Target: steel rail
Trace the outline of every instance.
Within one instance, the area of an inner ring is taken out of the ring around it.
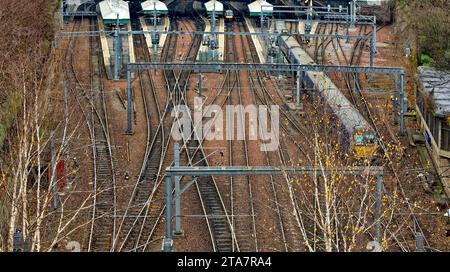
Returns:
[[[89,97],[85,88],[78,77],[74,64],[74,51],[76,40],[75,38],[69,42],[69,46],[66,57],[66,61],[68,61],[71,72],[71,76],[75,80],[77,85],[81,90],[88,103],[91,107],[92,113],[92,121],[95,122],[95,116],[96,116],[101,128],[101,132],[105,140],[110,171],[113,187],[112,189],[107,189],[108,192],[112,190],[113,198],[113,213],[115,214],[116,209],[115,194],[116,189],[115,187],[114,168],[114,164],[112,160],[112,152],[107,125],[106,110],[103,95],[102,97],[103,119],[101,113],[98,111],[96,106]],[[94,189],[92,221],[89,237],[88,247],[88,251],[90,251],[93,243],[95,230],[93,226],[96,220],[102,218],[103,215],[96,217],[96,211],[99,205],[99,195],[106,192],[97,193],[98,187],[98,180],[99,173],[97,168],[99,167],[97,152],[97,139],[98,135],[96,133],[94,123],[93,123],[92,127],[87,119],[87,116],[80,102],[77,97],[77,101],[86,119],[88,128],[90,132],[90,139],[91,137],[93,151]],[[80,28],[82,24],[78,21],[74,23],[74,27]],[[92,72],[92,63],[91,58],[89,58],[91,67],[90,71]],[[92,85],[93,75],[90,73],[91,81],[91,87]],[[115,224],[113,221],[112,226],[114,232],[115,228]],[[101,76],[100,71],[98,76]],[[99,87],[102,91],[102,86]],[[65,74],[69,77],[67,73]]]
[[[278,179],[270,175],[271,182],[276,206],[280,221],[280,226],[282,234],[283,242],[286,252],[290,249],[298,250],[295,244],[301,242],[297,240],[299,234],[293,229],[295,224],[291,220],[293,215],[287,210],[281,206],[280,199],[284,194],[278,191],[276,183],[279,185]],[[259,71],[255,71],[251,77],[250,75],[250,83],[252,90],[252,98],[255,104],[259,100],[261,104],[271,107],[266,95],[269,94],[264,82],[262,80],[263,74]],[[246,45],[251,53],[251,59],[246,58],[246,62],[254,61],[258,59],[256,53],[256,49],[252,41],[247,37]],[[289,198],[293,204],[294,202],[291,185],[289,183],[289,178],[287,175],[283,175],[283,179],[288,187],[289,191]],[[265,148],[266,162],[268,166],[273,166],[275,158],[273,158],[272,153],[266,150]],[[287,164],[283,157],[279,147],[277,153],[282,166]],[[294,245],[290,247],[290,243],[294,243]],[[268,115],[272,118],[270,111]],[[266,147],[266,142],[262,144]],[[288,205],[287,203],[283,203],[283,205]],[[293,207],[294,211],[296,208],[294,205]],[[287,135],[289,133],[286,128]],[[260,125],[258,130],[261,130]],[[277,140],[280,142],[281,138]],[[244,27],[248,27],[245,24]],[[272,105],[274,102],[272,99]],[[297,213],[293,213],[297,216]],[[299,222],[297,217],[297,222]]]
[[[352,90],[356,90],[361,97],[362,105],[363,109],[367,114],[369,119],[373,126],[378,138],[378,142],[380,145],[386,158],[387,158],[389,167],[395,178],[409,209],[414,222],[414,226],[419,228],[419,232],[422,234],[425,239],[427,246],[430,246],[420,226],[420,224],[412,209],[411,204],[407,198],[406,193],[396,171],[393,166],[393,163],[387,151],[386,146],[382,137],[382,134],[376,123],[366,99],[364,97],[359,81],[359,76],[354,74],[348,74],[345,78],[346,84],[349,90],[350,95],[354,104],[358,106],[357,100],[354,95]],[[364,44],[362,40],[357,40],[357,43],[355,44],[353,52],[349,61],[350,64],[359,63],[362,55],[362,48]],[[391,232],[389,231],[392,235],[398,246],[404,251],[409,251],[408,245],[406,241],[400,242],[396,236]],[[415,234],[416,230],[412,229],[408,224],[408,228]],[[352,87],[351,81],[355,82],[354,83],[354,87]],[[376,31],[378,31],[383,27],[378,27]]]
[[[232,175],[230,178],[230,192],[232,229],[237,251],[258,251],[258,244],[256,227],[253,192],[249,176],[241,177],[236,177],[237,181],[236,182]],[[236,220],[235,217],[235,213],[246,209],[245,206],[249,209],[252,233],[251,234],[253,242],[250,242],[247,237],[247,222],[242,222],[242,219]],[[249,166],[249,161],[246,131],[244,126],[243,135],[244,141],[238,141],[242,146],[237,148],[237,153],[240,154],[244,150],[243,156],[245,162],[238,162],[238,164]],[[232,36],[226,36],[227,44],[228,59],[233,59],[238,61],[236,54],[237,50],[236,43],[232,38]],[[234,73],[236,84],[236,89],[238,96],[238,105],[243,105],[242,98],[239,72]],[[233,159],[236,152],[232,153],[235,146],[236,142],[229,139],[228,144],[229,159],[230,165],[235,164],[237,159]],[[228,104],[233,105],[234,103],[232,95],[228,96]],[[243,196],[243,191],[248,191],[248,196],[246,196],[247,192]],[[248,197],[248,203],[245,202],[245,197]],[[236,230],[236,224],[241,229]],[[245,125],[245,120],[240,121]],[[241,117],[245,119],[245,115]],[[231,88],[232,94],[234,93]]]

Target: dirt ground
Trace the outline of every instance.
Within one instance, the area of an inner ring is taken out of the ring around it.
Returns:
[[[390,121],[392,83],[386,77],[376,77],[369,85],[363,80],[364,87],[368,90],[366,98],[372,111],[378,118],[377,124],[381,127],[386,142],[393,146],[392,160],[406,194],[406,199],[401,200],[403,206],[402,210],[407,212],[407,203],[413,205],[415,215],[421,223],[424,232],[431,248],[445,250],[450,248],[450,239],[445,236],[448,228],[432,196],[425,193],[419,182],[417,172],[407,169],[420,169],[421,165],[416,150],[408,144],[405,138],[398,136],[398,127]],[[143,104],[139,83],[135,76],[133,82],[135,114],[133,120],[134,133],[130,135],[125,134],[126,110],[121,101],[126,101],[126,81],[122,80],[115,82],[104,79],[104,85],[116,171],[116,178],[118,182],[118,196],[119,210],[125,208],[138,175],[143,157],[147,140],[146,125],[144,121]],[[253,189],[259,251],[282,251],[278,222],[273,203],[266,201],[273,198],[272,188],[268,184],[269,177],[249,177]],[[193,187],[184,193],[182,211],[183,236],[175,239],[174,246],[178,251],[207,251],[211,249],[210,241],[204,219],[195,215],[203,214],[196,189]],[[375,58],[375,66],[402,66],[404,62],[401,46],[393,41],[392,26],[386,26],[377,33],[377,52]],[[204,146],[206,150],[214,153],[208,158],[210,165],[229,165],[228,143],[224,140],[205,141]],[[208,74],[204,74],[202,95],[206,98],[205,105],[211,104],[219,91],[218,87],[224,79],[224,74]],[[68,154],[68,158],[73,157],[81,158],[90,157],[92,150],[82,147],[89,144],[86,126],[80,125],[79,138],[74,145],[75,152]],[[68,168],[86,178],[77,181],[79,190],[90,190],[91,165],[88,160],[78,160],[78,165]],[[260,144],[255,141],[247,141],[249,165],[266,165],[265,155],[259,150]],[[254,103],[250,91],[249,74],[243,70],[239,75],[242,94],[242,104],[247,105]],[[289,160],[293,165],[306,163],[307,158],[296,151],[296,142],[284,139]],[[186,58],[192,36],[186,35],[179,37],[174,60],[181,61]],[[310,115],[314,110],[309,102],[314,97],[305,93],[303,114],[296,116],[307,126],[315,117]],[[221,177],[216,179],[226,206],[230,208],[230,178]],[[153,76],[160,98],[162,108],[166,99],[165,83],[161,71],[157,71]],[[155,241],[149,245],[148,251],[157,251],[161,249],[161,239],[164,234],[164,219],[156,228]],[[193,109],[193,97],[197,95],[196,89],[198,76],[194,73],[191,77],[187,93],[188,102]],[[272,81],[264,79],[268,89],[277,104],[284,106],[285,102],[276,92]],[[332,47],[326,49],[327,63],[339,63]],[[290,94],[290,82],[285,80],[280,82],[281,92],[286,95]],[[244,50],[241,43],[236,42],[238,62],[244,61]],[[87,50],[88,43],[81,41],[77,47],[77,54],[83,55]],[[365,46],[361,60],[361,65],[368,65],[369,51]],[[77,70],[84,71],[88,65],[81,57],[76,63]],[[388,174],[386,178],[388,188],[399,188],[391,184],[395,183],[393,177]],[[405,238],[412,249],[414,246],[414,237],[407,234]],[[85,229],[73,238],[85,242],[87,237],[83,236]],[[342,42],[343,48],[350,54],[353,45]],[[240,164],[243,160],[243,156],[233,155],[233,162]],[[222,103],[226,97],[225,92],[217,98],[216,104]],[[280,192],[286,193],[286,188],[278,184]],[[358,34],[359,29],[350,29],[350,34]],[[125,171],[131,175],[128,181],[124,179]],[[301,136],[297,136],[298,143],[305,144]],[[183,22],[186,29],[193,28],[189,23]],[[343,86],[337,75],[333,75],[339,85]],[[232,99],[237,102],[237,95],[233,93]],[[251,132],[246,122],[247,135]],[[170,158],[172,150],[171,144],[168,151]],[[80,76],[85,77],[88,75],[80,71]],[[407,90],[412,88],[407,81]],[[182,185],[187,184],[188,180],[183,180]],[[314,44],[308,50],[311,54]],[[377,92],[380,88],[386,92]],[[90,215],[87,211],[84,219]]]
[[[423,229],[429,246],[433,250],[448,250],[450,246],[450,239],[448,235],[449,227],[443,216],[444,210],[438,205],[434,196],[426,192],[420,182],[419,175],[425,173],[416,149],[409,144],[407,138],[399,136],[399,126],[392,122],[392,114],[393,80],[386,76],[374,76],[372,81],[368,82],[369,76],[361,76],[364,90],[364,96],[368,103],[371,111],[377,121],[377,126],[381,129],[385,142],[395,151],[391,155],[394,167],[399,175],[402,186],[406,195],[402,201],[405,205],[410,204]],[[389,25],[381,28],[377,33],[377,49],[374,62],[374,66],[399,67],[406,67],[405,90],[409,97],[409,102],[413,103],[414,89],[414,71],[409,70],[405,54],[405,38],[395,35],[395,25]],[[326,49],[326,64],[339,63],[338,56],[331,45]],[[370,48],[365,46],[363,52],[360,65],[369,66]],[[331,76],[348,97],[348,91],[342,80],[336,74]],[[343,48],[347,55],[350,56],[355,42],[349,43],[342,42]],[[417,123],[406,118],[407,128],[417,129]],[[410,247],[414,249],[414,238],[411,233],[406,239]],[[359,32],[358,28],[352,28],[349,33],[356,36]],[[311,55],[314,51],[314,42],[307,49]],[[340,57],[341,63],[343,58],[341,53]]]

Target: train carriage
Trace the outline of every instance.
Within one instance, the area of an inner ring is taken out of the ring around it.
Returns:
[[[372,156],[375,152],[377,148],[377,143],[374,130],[367,121],[324,72],[315,72],[311,71],[304,73],[303,78],[304,83],[308,89],[317,89],[326,101],[330,109],[339,120],[340,126],[344,132],[344,136],[342,142],[343,146],[352,150],[356,158],[367,158]],[[285,35],[281,35],[278,39],[278,44],[281,49],[290,63],[297,64],[315,64],[309,55],[301,48],[294,37]]]
[[[234,16],[233,10],[229,9],[225,11],[225,19],[227,20],[231,20],[235,17]]]

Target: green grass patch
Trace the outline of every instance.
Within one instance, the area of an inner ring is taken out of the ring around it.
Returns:
[[[421,57],[420,61],[423,66],[428,67],[432,66],[434,62],[433,57],[432,59],[429,55],[425,54],[422,54]]]

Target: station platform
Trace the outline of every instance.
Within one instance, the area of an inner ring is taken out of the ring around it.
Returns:
[[[127,63],[135,63],[135,59],[134,46],[133,39],[132,35],[127,35],[126,40],[128,43],[128,50],[129,62]],[[127,29],[128,31],[132,31],[131,25],[127,25]]]
[[[305,34],[305,26],[306,22],[305,20],[301,20],[298,25],[298,30],[300,34]],[[311,33],[316,33],[317,28],[319,23],[317,22],[319,21],[315,20],[312,22],[311,29]]]
[[[267,48],[265,48],[263,38],[262,36],[252,35],[251,37],[257,51],[260,63],[266,63],[266,59],[265,57],[267,54]],[[261,30],[261,29],[253,25],[253,23],[251,19],[247,17],[244,17],[246,25],[247,25],[249,32],[253,33],[262,31]],[[273,32],[273,27],[272,25],[269,31]]]
[[[200,47],[196,60],[199,61],[203,62],[207,62],[211,60],[210,52],[208,48],[208,45],[203,45],[203,43]],[[219,34],[221,35],[218,35],[218,47],[217,51],[218,55],[217,59],[219,62],[223,62],[225,46],[225,38],[223,34]],[[223,18],[219,18],[217,28],[216,28],[218,32],[225,32],[225,23]],[[201,16],[203,21],[205,22],[205,32],[211,32],[211,26],[210,21],[206,18],[202,16]]]
[[[108,45],[106,34],[103,32],[105,29],[102,18],[98,16],[98,27],[101,32],[100,37],[101,49],[102,47],[103,62],[105,66],[105,70],[108,78],[110,79],[113,77],[112,73],[110,59],[111,61],[111,56],[110,51]]]
[[[170,27],[170,18],[166,16],[164,16],[161,20],[161,24],[156,26],[158,31],[168,31]],[[167,34],[160,34],[159,42],[158,46],[157,53],[160,56],[164,47],[166,39],[167,39]],[[144,35],[147,46],[150,53],[153,52],[152,34],[146,33]],[[141,26],[143,31],[148,31],[152,30],[154,26],[149,24],[142,16],[140,19]]]
[[[99,30],[101,32],[100,37],[100,41],[105,69],[108,79],[113,79],[114,75],[114,66],[113,68],[114,60],[114,35],[107,35],[103,32],[112,30],[104,25],[101,17],[98,17],[97,21]],[[122,53],[122,68],[120,74],[122,76],[126,70],[126,65],[129,63],[135,63],[135,58],[133,40],[132,35],[121,35]],[[121,27],[121,30],[131,31],[131,27],[129,24]]]

